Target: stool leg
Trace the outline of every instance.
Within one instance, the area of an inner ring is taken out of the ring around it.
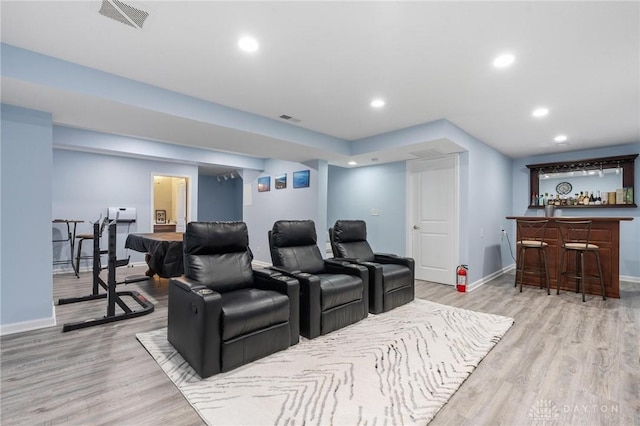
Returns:
[[[517,287],[518,283],[518,276],[522,254],[521,252],[521,248],[519,247],[517,247],[516,262],[516,270],[515,274],[514,287]]]
[[[557,285],[557,295],[561,294],[560,293],[560,287],[562,279],[563,273],[564,263],[566,254],[566,250],[565,250],[561,248],[562,251],[561,256],[560,262],[560,266],[558,270]]]
[[[523,289],[524,269],[526,252],[526,248],[522,246],[521,250],[522,254],[521,259],[520,283],[519,290],[521,294],[523,290]]]
[[[82,246],[83,240],[81,237],[78,242],[78,245],[76,259],[76,271],[79,272],[79,266],[81,255]]]
[[[546,253],[545,253],[544,249],[541,249],[543,261],[544,261],[544,269],[546,281],[547,289],[547,294],[550,295],[550,281],[548,268],[547,263]]]
[[[580,286],[582,290],[582,301],[585,302],[585,276],[584,255],[584,251],[580,251],[579,253],[580,257],[580,275],[579,273]]]
[[[539,268],[538,274],[540,282],[539,283],[539,288],[543,288],[543,284],[542,280],[543,276],[543,262],[542,255],[543,251],[540,247],[538,250],[537,248],[538,256],[538,270]]]
[[[601,266],[599,255],[599,253],[596,249],[594,252],[596,258],[597,266],[599,277],[601,288],[603,300],[606,300],[604,284],[603,276]]]

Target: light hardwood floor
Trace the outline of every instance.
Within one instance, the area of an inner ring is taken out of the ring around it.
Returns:
[[[417,282],[417,297],[453,306],[512,317],[516,322],[500,343],[494,348],[433,420],[432,425],[523,425],[602,424],[640,425],[640,283],[621,283],[621,298],[604,301],[593,295],[582,304],[580,295],[573,293],[546,296],[546,291],[528,287],[521,294],[513,286],[513,272],[496,279],[469,293],[457,293],[452,287],[424,282]],[[119,425],[202,425],[201,419],[135,338],[135,334],[166,326],[168,280],[156,280],[117,288],[139,290],[155,304],[155,311],[147,316],[67,333],[61,333],[62,323],[105,315],[106,301],[56,306],[57,327],[5,336],[1,340],[1,400],[0,423],[6,425],[61,424],[84,425],[102,424]],[[54,299],[90,294],[90,273],[83,273],[80,280],[71,275],[54,276]],[[143,267],[119,269],[119,276],[145,272]]]

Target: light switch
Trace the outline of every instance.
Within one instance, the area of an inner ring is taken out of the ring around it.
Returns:
[[[371,211],[371,215],[374,216],[378,216],[379,214],[379,209],[377,208],[372,208]]]

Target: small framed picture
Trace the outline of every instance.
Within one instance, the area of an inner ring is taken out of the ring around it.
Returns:
[[[259,177],[258,180],[258,192],[266,192],[270,191],[270,176],[265,176],[263,177]]]
[[[287,177],[286,173],[281,175],[275,177],[275,189],[285,189],[287,186]]]
[[[156,224],[166,224],[166,210],[157,210],[155,211],[156,219]]]
[[[304,170],[302,171],[298,171],[293,173],[293,188],[304,188],[309,187],[310,175],[310,171],[308,170]]]

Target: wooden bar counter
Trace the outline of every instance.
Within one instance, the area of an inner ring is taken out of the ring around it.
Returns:
[[[592,220],[591,237],[591,243],[598,245],[604,282],[606,297],[619,298],[619,261],[620,221],[631,221],[633,217],[570,217],[566,216],[552,217],[528,216],[508,216],[505,218],[516,220],[549,220],[545,235],[545,241],[549,246],[545,249],[548,263],[551,290],[557,287],[558,273],[562,251],[560,247],[560,237],[556,224],[556,220],[572,220],[577,221]],[[601,291],[597,280],[586,280],[585,293],[600,295]],[[595,261],[595,256],[586,253],[585,264],[588,273],[597,273],[597,267]],[[565,278],[561,286],[561,291],[575,291],[576,283]],[[538,256],[526,255],[526,268],[533,268],[537,266]],[[565,265],[574,269],[576,262],[575,253],[570,252],[565,260]],[[539,286],[539,277],[525,277],[525,285]],[[516,235],[518,241],[522,236]]]

